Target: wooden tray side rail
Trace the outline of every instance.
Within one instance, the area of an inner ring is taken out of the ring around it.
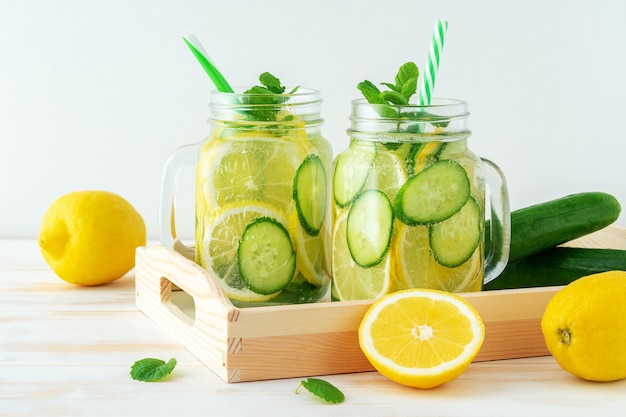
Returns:
[[[175,252],[159,246],[137,249],[136,282],[136,298],[138,308],[160,325],[217,375],[227,382],[236,382],[368,371],[374,370],[362,353],[358,344],[357,330],[362,317],[372,301],[364,301],[242,308],[234,307],[214,279],[192,261]],[[547,351],[540,331],[539,322],[543,309],[556,288],[533,289],[461,294],[477,308],[486,325],[486,339],[476,361],[546,355]],[[173,302],[180,291],[171,291],[174,284],[194,301]]]

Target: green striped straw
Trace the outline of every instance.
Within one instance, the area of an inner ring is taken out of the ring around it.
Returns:
[[[229,84],[217,68],[204,48],[197,37],[191,32],[182,38],[214,84],[219,92],[233,93],[233,90]]]
[[[436,22],[432,37],[427,64],[427,70],[422,78],[422,82],[418,96],[418,101],[419,105],[430,105],[431,99],[431,95],[435,86],[436,77],[439,66],[441,53],[443,49],[446,33],[448,26],[448,21],[438,19]]]

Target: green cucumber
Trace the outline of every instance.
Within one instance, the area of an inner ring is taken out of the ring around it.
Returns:
[[[353,260],[358,265],[365,268],[371,267],[381,262],[389,250],[393,226],[393,208],[388,198],[384,192],[373,189],[360,192],[349,211],[346,226],[347,244]]]
[[[473,254],[480,241],[480,226],[482,222],[481,212],[478,204],[474,198],[470,197],[462,208],[455,214],[444,221],[435,224],[430,227],[429,234],[430,247],[437,262],[442,265],[451,268],[457,267],[467,261]]]
[[[575,280],[587,275],[614,270],[621,270],[626,271],[626,250],[564,247],[557,247],[508,264],[502,273],[494,280],[484,285],[485,290],[511,289],[537,287],[566,285]]]
[[[599,230],[613,223],[619,217],[621,210],[620,204],[612,195],[601,192],[584,192],[565,196],[561,198],[541,203],[517,210],[511,212],[511,234],[509,262],[514,262],[523,258],[539,253],[580,237]],[[487,221],[485,235],[488,239],[490,235],[490,225]]]
[[[470,195],[470,181],[464,168],[454,160],[441,160],[428,166],[408,180],[399,190],[395,200],[394,211],[399,220],[408,225],[428,225],[442,221],[450,217],[461,209],[467,201]]]
[[[320,158],[314,154],[310,154],[304,160],[298,168],[295,175],[293,189],[293,197],[295,202],[299,220],[305,232],[312,236],[317,236],[321,229],[326,214],[327,188],[327,181],[325,168]]]
[[[361,192],[368,178],[370,167],[376,157],[377,152],[375,143],[371,142],[359,141],[361,142],[353,142],[349,148],[343,153],[337,156],[333,173],[333,198],[338,207],[344,208],[351,204],[360,191]]]
[[[271,217],[259,217],[246,226],[238,247],[237,256],[239,272],[243,280],[253,292],[265,295],[273,294],[283,289],[292,281],[296,268],[296,257],[288,231],[281,223]]]

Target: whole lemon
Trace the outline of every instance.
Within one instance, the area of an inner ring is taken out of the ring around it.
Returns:
[[[113,281],[123,276],[135,266],[135,248],[146,244],[146,227],[142,217],[131,204],[119,195],[105,191],[76,191],[62,196],[52,203],[44,215],[41,225],[38,240],[43,257],[57,275],[64,280],[70,283],[87,286],[99,285]]]
[[[626,271],[610,271],[586,276],[574,281],[556,293],[548,304],[542,318],[541,326],[547,347],[559,365],[565,370],[583,379],[594,381],[612,381],[626,378]]]

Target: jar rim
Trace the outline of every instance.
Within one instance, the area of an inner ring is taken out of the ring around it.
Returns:
[[[425,119],[430,119],[434,116],[438,118],[450,120],[467,118],[469,114],[467,101],[457,99],[443,98],[433,98],[430,104],[426,105],[421,105],[416,103],[402,104],[374,104],[370,103],[364,98],[352,99],[352,114],[350,118],[353,120],[406,120],[408,119],[420,121],[419,115],[426,115]]]
[[[239,86],[233,88],[234,92],[232,93],[213,90],[210,94],[210,106],[215,106],[226,105],[230,107],[241,103],[243,98],[266,97],[268,94],[250,93],[244,93],[251,87],[245,87]],[[314,104],[322,102],[320,90],[304,87],[300,87],[293,93],[276,94],[274,95],[285,99],[280,103],[272,106],[280,105],[281,106]],[[294,88],[287,87],[285,91],[290,91]],[[252,104],[266,106],[269,104]],[[249,102],[246,106],[251,106]]]

